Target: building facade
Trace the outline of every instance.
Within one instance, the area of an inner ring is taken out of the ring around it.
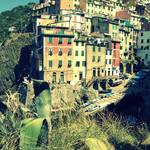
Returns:
[[[44,27],[41,27],[40,38],[42,45],[41,44],[41,49],[38,50],[38,56],[36,65],[38,70],[37,70],[39,78],[49,82],[66,82],[70,83],[73,79],[73,68],[72,64],[73,56],[73,42],[74,34],[66,28],[54,27],[50,27],[45,29]]]
[[[145,65],[150,66],[150,31],[140,31],[138,35],[138,48],[137,55],[141,60],[142,61],[143,61]]]
[[[120,72],[120,40],[118,40],[114,39],[113,41],[112,39],[112,74],[114,77],[118,77]]]
[[[86,60],[87,64],[86,69],[86,80],[89,81],[94,78],[99,77],[105,76],[105,62],[106,54],[105,56],[106,47],[103,43],[101,44],[96,43],[98,44],[96,44],[92,42],[94,41],[88,41],[86,47]]]
[[[79,37],[75,38],[74,42],[73,43],[73,79],[71,83],[72,85],[73,83],[73,85],[86,78],[85,71],[86,73],[85,69],[86,71],[86,39],[84,38],[77,38]]]

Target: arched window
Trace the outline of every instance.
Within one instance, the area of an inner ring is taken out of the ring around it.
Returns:
[[[61,82],[64,82],[64,72],[61,72]]]
[[[57,79],[57,76],[55,72],[53,72],[53,80],[51,80],[55,83]]]
[[[96,68],[93,68],[93,77],[96,77]]]

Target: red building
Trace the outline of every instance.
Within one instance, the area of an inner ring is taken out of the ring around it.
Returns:
[[[120,71],[119,72],[120,68],[119,70],[120,64],[120,40],[115,40],[117,39],[113,40],[112,41],[112,63],[113,75],[116,76],[114,75],[118,76]]]
[[[116,17],[117,19],[130,20],[131,15],[130,15],[129,11],[125,10],[120,11],[116,12]]]

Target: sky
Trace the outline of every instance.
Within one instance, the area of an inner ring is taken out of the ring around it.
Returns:
[[[10,10],[15,7],[19,5],[24,5],[30,2],[39,2],[39,0],[0,0],[0,12],[8,10]]]

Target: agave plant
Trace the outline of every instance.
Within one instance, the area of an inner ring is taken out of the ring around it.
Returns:
[[[50,89],[48,83],[47,83],[43,81],[33,80],[33,84],[35,88],[40,89],[39,91],[41,92],[37,93],[39,92],[35,93],[38,95],[35,99],[35,103],[36,111],[38,115],[38,118],[28,118],[22,121],[20,133],[20,149],[25,150],[34,150],[38,144],[38,140],[40,135],[43,131],[42,129],[44,125],[45,127],[45,121],[48,126],[48,131],[46,132],[50,133],[51,129],[51,98]],[[47,138],[49,139],[48,136]]]

